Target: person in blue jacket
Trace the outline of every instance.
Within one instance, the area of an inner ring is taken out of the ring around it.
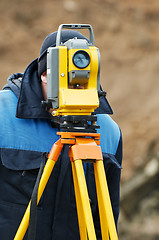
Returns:
[[[37,176],[43,157],[43,153],[49,152],[53,144],[59,137],[55,134],[58,130],[57,126],[52,119],[52,115],[41,106],[41,101],[46,99],[46,87],[47,83],[46,68],[46,52],[48,47],[56,45],[56,31],[47,36],[42,45],[40,53],[40,57],[31,62],[23,74],[21,73],[12,74],[8,79],[8,83],[0,92],[0,240],[13,240],[17,230],[32,194]],[[80,239],[79,233],[75,199],[71,167],[70,160],[68,156],[68,145],[65,145],[59,158],[56,164],[37,208],[37,217],[36,240],[71,240]],[[104,160],[104,163],[116,227],[119,214],[120,190],[120,180],[122,157],[122,137],[120,129],[117,124],[113,121],[109,115],[113,113],[111,108],[106,98],[102,95],[99,107],[95,112],[97,115],[97,123],[101,128],[97,131],[101,133],[101,147]],[[100,227],[96,192],[93,168],[92,164],[85,165],[85,172],[96,233],[97,239],[101,239]],[[81,33],[74,31],[66,30],[62,32],[62,41],[64,42],[74,37],[87,39]],[[23,239],[28,239],[28,232]]]

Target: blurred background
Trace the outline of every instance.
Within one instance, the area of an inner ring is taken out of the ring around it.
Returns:
[[[113,0],[44,0],[0,0],[0,89],[6,83],[7,79],[12,73],[23,72],[29,63],[34,59],[39,56],[41,45],[45,37],[50,33],[57,30],[59,25],[63,23],[84,23],[91,24],[94,30],[95,40],[95,45],[100,48],[101,58],[101,81],[103,88],[107,93],[107,97],[114,111],[113,119],[118,123],[123,132],[124,149],[123,164],[121,184],[121,212],[119,222],[119,235],[121,240],[155,240],[159,239],[159,139],[159,61],[159,0],[126,0],[128,1],[121,0],[117,1]]]

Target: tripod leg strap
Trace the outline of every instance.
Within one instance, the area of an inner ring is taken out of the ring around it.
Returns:
[[[56,162],[57,161],[62,149],[63,145],[61,142],[61,139],[59,139],[53,146],[49,155],[49,157],[43,171],[43,173],[41,177],[38,190],[37,203],[39,203],[41,197],[48,181],[53,169]],[[30,213],[30,209],[31,201],[30,201],[18,229],[14,238],[14,240],[21,240],[23,239],[28,227],[29,223]]]
[[[30,215],[29,225],[28,232],[28,240],[35,240],[36,236],[36,231],[37,215],[37,200],[38,190],[39,184],[43,170],[45,165],[45,161],[47,158],[46,153],[44,153],[42,159],[42,160],[38,174],[34,187],[31,198]]]

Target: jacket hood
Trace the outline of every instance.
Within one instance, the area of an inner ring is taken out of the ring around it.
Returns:
[[[45,119],[50,118],[51,114],[46,111],[45,110],[41,105],[41,101],[44,100],[41,87],[41,81],[39,77],[38,76],[38,63],[36,58],[34,61],[30,63],[28,67],[26,69],[22,78],[22,80],[19,98],[18,100],[16,116],[20,118],[36,118]]]
[[[19,73],[13,74],[9,77],[7,81],[8,85],[5,85],[3,89],[11,89],[18,98],[16,117],[20,118],[29,119],[50,119],[51,115],[51,114],[44,109],[41,104],[41,101],[44,100],[41,87],[41,81],[38,75],[38,58],[37,58],[29,64],[24,73]],[[112,108],[110,106],[107,100],[103,95],[101,98],[100,96],[100,105],[95,111],[96,114],[113,114]]]
[[[12,90],[17,97],[18,98],[20,94],[20,90],[23,74],[24,73],[15,73],[17,74],[13,74],[8,78],[7,83],[3,88],[3,90],[9,89]]]

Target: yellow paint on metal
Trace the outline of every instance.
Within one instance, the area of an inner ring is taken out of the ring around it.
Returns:
[[[79,193],[81,198],[81,202],[83,213],[84,219],[86,226],[88,237],[89,240],[96,240],[96,237],[94,225],[92,216],[90,204],[88,194],[88,192],[85,179],[83,167],[82,162],[82,160],[78,159],[80,160],[76,160],[73,162],[75,169],[77,178],[77,182],[76,182]],[[80,223],[82,220],[81,218]]]
[[[103,240],[118,240],[118,238],[114,220],[109,193],[104,169],[103,160],[97,160],[94,164],[94,170],[96,185],[98,201],[99,211],[101,227],[102,237]]]
[[[91,59],[90,61],[90,65],[85,68],[84,70],[90,70],[90,78],[88,79],[88,83],[83,86],[83,89],[69,89],[68,82],[68,72],[71,70],[80,70],[73,63],[72,59],[73,55],[78,49],[71,49],[68,51],[66,46],[59,46],[59,101],[59,108],[53,111],[53,115],[91,115],[91,114],[99,105],[99,101],[97,89],[97,79],[99,63],[98,55],[96,47],[89,47],[89,49],[82,49],[85,51],[89,53]]]

